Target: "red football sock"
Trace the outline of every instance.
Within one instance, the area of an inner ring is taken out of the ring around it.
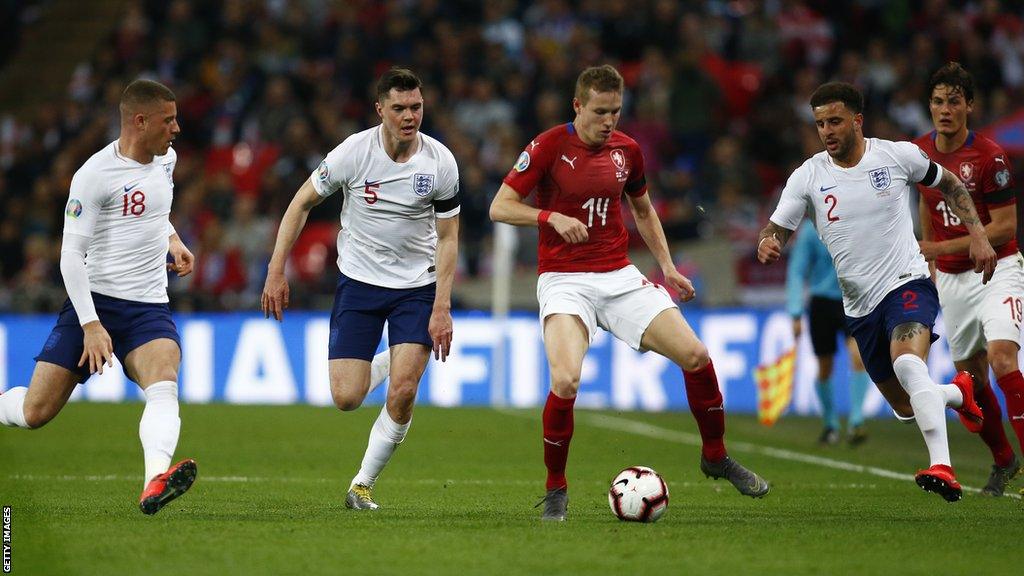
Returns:
[[[1002,410],[991,386],[986,385],[981,392],[976,392],[975,399],[983,414],[984,420],[980,436],[992,453],[996,466],[1007,466],[1013,458],[1014,453],[1005,433],[1002,420]]]
[[[1024,453],[1024,375],[1018,370],[1000,377],[997,382],[1004,395],[1009,419],[1020,444],[1023,455]]]
[[[727,454],[724,442],[725,422],[723,400],[719,387],[713,364],[709,361],[708,365],[701,369],[694,371],[683,371],[687,397],[691,412],[696,420],[703,443],[702,454],[705,459],[712,462],[721,461]]]
[[[547,471],[546,489],[550,490],[567,486],[565,472],[570,442],[572,437],[574,424],[573,411],[575,397],[566,399],[556,396],[553,392],[549,392],[542,416],[543,426],[544,460]]]

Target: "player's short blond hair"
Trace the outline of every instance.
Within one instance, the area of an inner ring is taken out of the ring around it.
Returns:
[[[120,104],[121,113],[132,113],[138,110],[140,106],[147,106],[156,102],[175,102],[176,98],[173,92],[163,84],[155,81],[143,79],[137,79],[129,84],[122,93]]]
[[[598,93],[605,92],[611,92],[622,93],[624,89],[624,80],[620,73],[613,67],[608,65],[587,68],[581,72],[577,79],[575,90],[575,97],[581,104],[585,105],[589,99],[591,89]]]

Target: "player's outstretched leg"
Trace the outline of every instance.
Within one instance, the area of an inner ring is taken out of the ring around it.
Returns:
[[[171,501],[184,494],[193,484],[197,474],[197,467],[195,461],[191,459],[186,459],[172,466],[165,472],[157,475],[150,481],[140,497],[139,506],[142,512],[148,515],[154,514]]]
[[[403,424],[397,422],[389,415],[387,404],[385,404],[371,429],[367,447],[359,471],[352,480],[345,502],[346,507],[355,510],[374,510],[380,507],[373,499],[372,492],[374,484],[398,447],[404,440],[411,425],[411,419]]]
[[[725,421],[723,400],[712,363],[709,358],[707,365],[702,368],[691,371],[684,370],[684,377],[687,396],[691,411],[697,421],[703,444],[700,462],[700,470],[708,477],[716,479],[726,478],[741,494],[757,498],[761,498],[769,493],[770,487],[766,481],[728,456],[724,444]]]
[[[546,487],[546,495],[543,501],[544,505],[542,520],[549,521],[564,521],[567,513],[567,481],[565,473],[569,449],[574,429],[574,408],[575,396],[570,398],[561,398],[552,391],[548,396],[542,416],[543,427],[544,461],[547,470]]]

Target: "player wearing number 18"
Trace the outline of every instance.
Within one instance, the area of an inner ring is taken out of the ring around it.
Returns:
[[[929,103],[935,130],[914,141],[935,161],[957,175],[972,195],[980,219],[1000,260],[991,281],[986,285],[973,273],[968,251],[969,240],[966,228],[937,190],[921,187],[919,204],[923,239],[919,246],[925,257],[937,267],[935,277],[952,356],[957,369],[972,372],[976,381],[975,393],[984,416],[984,425],[980,435],[992,453],[994,461],[990,478],[982,493],[994,496],[1002,495],[1008,483],[1022,468],[1003,429],[1001,408],[989,382],[990,365],[1005,396],[1011,424],[1024,451],[1024,382],[1017,359],[1024,311],[1024,257],[1017,251],[1015,193],[1009,163],[1003,150],[993,141],[968,129],[967,118],[973,106],[974,89],[972,76],[959,63],[951,62],[936,71],[929,84]]]
[[[930,467],[917,473],[916,481],[923,489],[938,493],[948,501],[960,500],[962,492],[950,463],[944,407],[956,408],[969,431],[981,431],[982,413],[973,399],[973,383],[969,374],[958,374],[952,385],[939,385],[930,379],[925,360],[934,337],[932,330],[939,306],[937,293],[915,238],[907,197],[914,182],[937,188],[967,228],[972,269],[984,273],[981,282],[989,281],[997,260],[966,189],[957,177],[934,162],[913,143],[867,138],[863,136],[863,97],[853,85],[833,81],[819,87],[810,98],[818,134],[826,150],[811,157],[791,175],[768,225],[761,231],[757,247],[759,261],[773,263],[809,209],[817,232],[832,255],[843,296],[847,324],[857,342],[868,374],[902,420],[915,420],[923,435],[929,453]]]
[[[579,386],[584,356],[599,326],[637,350],[651,350],[668,358],[682,368],[690,407],[702,436],[701,470],[707,475],[730,480],[742,494],[761,498],[770,490],[766,482],[728,457],[725,446],[723,400],[707,350],[664,289],[647,280],[628,259],[628,239],[621,213],[621,197],[625,194],[641,235],[661,267],[667,283],[687,300],[695,296],[691,282],[674,267],[662,227],[649,197],[644,172],[644,160],[637,142],[615,129],[622,106],[623,79],[611,65],[585,69],[578,78],[573,103],[575,121],[545,131],[528,144],[504,180],[489,210],[493,221],[540,228],[538,296],[545,348],[551,372],[551,389],[543,413],[544,462],[548,470],[542,520],[565,520],[567,501],[566,461],[573,432],[573,407]],[[536,209],[523,200],[537,189]]]

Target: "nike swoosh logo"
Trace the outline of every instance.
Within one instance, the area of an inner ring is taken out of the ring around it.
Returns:
[[[558,442],[548,440],[547,438],[543,438],[543,441],[548,444],[555,446],[561,447],[563,441],[556,441]]]
[[[124,186],[124,190],[126,193],[131,191],[133,189],[138,186],[138,183],[136,183],[129,187],[130,186]]]
[[[819,192],[825,192],[832,189],[837,187],[837,185],[832,185],[834,186],[826,187],[821,186]]]

